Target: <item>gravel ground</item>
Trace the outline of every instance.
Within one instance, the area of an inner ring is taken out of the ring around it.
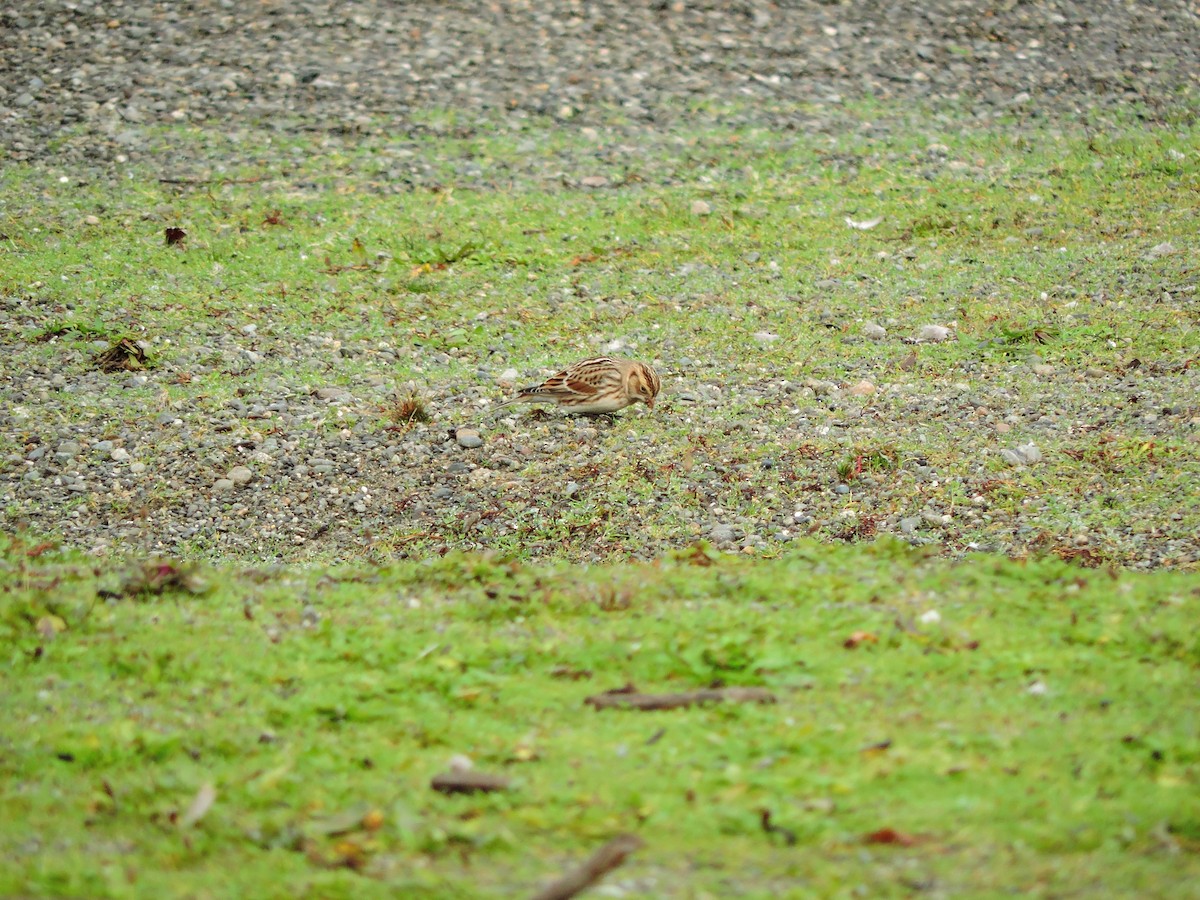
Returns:
[[[466,118],[509,110],[517,128],[526,113],[547,114],[578,125],[605,121],[616,112],[658,128],[670,128],[696,99],[738,102],[736,118],[777,128],[796,126],[795,102],[858,98],[964,98],[984,116],[998,112],[1037,116],[1072,115],[1089,108],[1141,102],[1152,112],[1200,82],[1197,6],[1192,0],[1001,0],[735,2],[534,0],[507,3],[255,2],[142,3],[135,0],[17,0],[0,8],[0,132],[8,158],[83,165],[144,157],[140,127],[157,123],[204,123],[224,131],[257,125],[306,131],[403,131],[422,108],[454,106]]]
[[[599,558],[624,554],[649,557],[704,537],[726,549],[756,551],[810,532],[853,538],[888,531],[956,553],[978,548],[1010,553],[1049,550],[1140,567],[1197,565],[1197,538],[1180,525],[1194,486],[1166,470],[1157,508],[1125,508],[1119,525],[1098,533],[1049,508],[1068,500],[1050,497],[1001,513],[989,452],[1017,469],[1039,465],[1041,448],[1060,446],[1065,435],[1127,425],[1152,439],[1196,429],[1197,367],[1147,366],[1120,372],[1035,370],[1042,390],[1020,397],[1003,378],[982,393],[951,385],[942,397],[887,384],[861,386],[869,370],[798,384],[772,378],[747,387],[764,407],[796,411],[786,424],[722,415],[720,379],[665,342],[658,350],[677,377],[662,413],[693,422],[698,436],[684,459],[654,440],[641,410],[619,422],[508,420],[475,448],[473,435],[453,431],[528,372],[501,355],[479,369],[485,381],[444,399],[431,421],[402,434],[376,427],[394,389],[387,372],[399,362],[431,366],[446,362],[413,350],[347,344],[328,334],[300,342],[248,325],[236,333],[217,327],[181,336],[161,368],[112,380],[85,365],[92,348],[70,350],[53,369],[9,358],[10,385],[0,429],[16,446],[0,476],[9,527],[24,523],[96,552],[135,550],[330,559],[378,546],[397,554],[504,545],[518,536],[528,552]],[[1076,118],[1137,101],[1153,119],[1196,90],[1200,64],[1196,9],[1189,2],[767,2],[439,3],[192,2],[186,3],[12,2],[0,11],[0,134],[5,158],[69,170],[77,177],[116,177],[127,163],[156,167],[150,135],[156,123],[194,123],[227,133],[252,128],[345,135],[420,131],[423,110],[454,106],[467,126],[526,129],[531,113],[553,117],[566,129],[623,120],[665,135],[686,116],[783,129],[813,126],[814,111],[864,97],[958,101],[981,117]],[[961,501],[931,491],[947,475],[920,458],[907,459],[899,473],[864,474],[851,486],[813,475],[812,441],[836,433],[837,444],[907,442],[915,422],[962,447]],[[604,505],[609,464],[652,472],[683,465],[692,479],[694,504],[665,518],[649,508],[632,518]],[[162,387],[174,378],[267,368],[255,389],[216,410],[202,403],[163,404]],[[0,297],[0,318],[10,334],[46,324],[24,297]],[[65,394],[105,412],[53,428],[44,412]],[[765,511],[751,517],[722,508],[736,479],[760,493]],[[112,428],[113,408],[152,411],[137,427]],[[1079,507],[1121,496],[1119,470]],[[290,369],[330,371],[327,384],[299,384],[286,375]],[[756,453],[722,451],[719,425]],[[172,172],[221,162],[171,158]],[[339,378],[335,369],[348,357],[363,375]],[[813,483],[800,500],[790,500],[796,479]],[[591,447],[606,446],[605,466],[593,465]],[[590,520],[570,511],[595,499]],[[1012,432],[1012,445],[996,450],[996,435]],[[712,101],[705,112],[686,112],[697,99]],[[566,516],[569,534],[547,525]]]

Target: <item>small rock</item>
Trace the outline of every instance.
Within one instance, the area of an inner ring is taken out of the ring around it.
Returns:
[[[88,215],[83,220],[84,224],[88,226],[98,226],[101,221],[98,216],[92,215]]]
[[[819,396],[826,395],[833,395],[839,393],[839,389],[835,383],[829,381],[812,379],[805,380],[805,386],[811,389],[815,395]]]
[[[519,376],[518,371],[514,368],[507,368],[498,375],[496,380],[499,384],[506,385],[514,383]]]
[[[902,534],[911,534],[915,532],[921,523],[920,517],[913,516],[900,519],[899,527]]]
[[[233,481],[227,478],[216,479],[213,485],[213,491],[216,493],[226,493],[231,491],[236,487]]]
[[[243,486],[249,483],[253,480],[254,474],[252,470],[245,466],[235,466],[227,473],[227,479],[236,485]]]
[[[692,214],[696,216],[708,216],[712,214],[712,207],[709,202],[702,200],[696,200],[692,202],[690,209]]]
[[[590,175],[582,177],[579,182],[583,187],[597,188],[604,187],[609,184],[608,178],[602,175]]]
[[[1031,366],[1031,369],[1034,374],[1045,377],[1051,375],[1055,370],[1052,365],[1045,363],[1038,363]]]
[[[339,387],[328,387],[319,389],[315,392],[318,399],[329,401],[349,397],[350,393],[347,389]]]
[[[844,483],[840,483],[835,486],[835,493],[839,495],[845,495],[850,493],[850,487]]]
[[[133,474],[141,474],[145,472],[147,468],[147,464],[139,461],[130,462],[129,471]]]
[[[478,431],[466,428],[461,428],[456,430],[455,437],[458,444],[465,449],[474,449],[482,446],[483,441]]]
[[[950,337],[952,333],[949,328],[938,325],[926,325],[920,329],[917,339],[923,342],[941,342],[946,340]]]
[[[931,610],[926,611],[919,617],[919,621],[923,624],[934,624],[940,622],[941,618],[937,610]]]
[[[713,526],[710,532],[710,537],[713,542],[719,544],[734,541],[736,536],[734,529],[731,526],[723,524],[718,524]]]
[[[856,396],[866,396],[872,394],[876,391],[876,386],[868,380],[862,380],[848,389],[849,394]]]
[[[759,331],[754,333],[752,335],[757,342],[761,344],[770,344],[779,340],[779,335],[768,331]]]
[[[1153,247],[1147,254],[1148,258],[1154,259],[1174,254],[1177,250],[1171,242],[1164,242]]]
[[[1035,444],[1030,443],[1016,447],[1016,451],[1026,463],[1033,464],[1041,461],[1043,457],[1041,452]]]
[[[885,328],[872,321],[865,322],[861,329],[864,336],[872,340],[881,340],[887,336],[887,332]]]

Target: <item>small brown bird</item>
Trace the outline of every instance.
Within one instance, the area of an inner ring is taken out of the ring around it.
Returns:
[[[541,383],[524,389],[501,405],[521,402],[554,404],[567,413],[592,415],[613,413],[640,401],[652,409],[661,386],[661,379],[651,366],[637,361],[607,357],[595,357],[579,361]]]

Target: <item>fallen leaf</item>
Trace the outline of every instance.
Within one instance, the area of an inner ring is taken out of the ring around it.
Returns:
[[[475,771],[456,771],[436,775],[430,783],[433,790],[446,794],[502,791],[509,787],[509,779]]]
[[[890,828],[883,828],[865,835],[864,842],[870,844],[881,844],[901,846],[912,846],[919,843],[919,838]]]
[[[165,230],[165,241],[167,246],[173,246],[182,244],[187,235],[183,229],[176,227],[167,227]]]
[[[847,649],[856,649],[860,644],[869,643],[876,643],[878,640],[877,636],[870,632],[860,630],[854,632],[844,641],[843,646]]]
[[[210,810],[216,799],[216,791],[212,782],[206,782],[198,791],[188,809],[178,821],[178,825],[181,829],[193,826]]]

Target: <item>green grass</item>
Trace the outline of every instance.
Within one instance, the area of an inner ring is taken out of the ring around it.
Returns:
[[[393,400],[322,422],[325,433],[461,425],[455,394],[501,358],[523,371],[581,356],[615,335],[665,366],[668,391],[654,417],[626,416],[594,437],[629,463],[595,467],[567,440],[492,480],[523,479],[538,502],[480,491],[475,508],[436,508],[420,522],[401,520],[416,483],[379,481],[403,524],[360,538],[362,560],[334,560],[271,534],[234,559],[212,538],[197,538],[175,562],[88,558],[21,532],[39,492],[6,496],[0,572],[0,896],[522,897],[618,832],[639,833],[647,845],[608,879],[633,897],[1200,896],[1200,742],[1195,725],[1200,587],[1195,571],[1127,572],[1120,567],[1170,538],[1181,556],[1153,564],[1193,570],[1200,523],[1195,387],[1198,130],[1194,116],[1054,126],[1034,121],[972,129],[963,110],[888,111],[858,105],[825,133],[707,127],[663,137],[622,123],[590,134],[531,119],[524,134],[477,130],[451,112],[427,115],[409,137],[220,135],[185,128],[148,131],[160,168],[134,166],[118,184],[7,163],[0,169],[0,299],[6,303],[0,393],[11,427],[0,439],[0,472],[17,473],[32,442],[86,417],[118,433],[165,409],[221,411],[232,401],[384,377],[404,386]],[[51,415],[19,384],[29,370],[82,378],[96,349],[126,336],[144,341],[156,368],[147,384],[56,393]],[[840,481],[850,492],[826,504],[847,515],[805,537],[728,556],[694,544],[717,506],[723,520],[768,523],[820,504]],[[590,710],[584,698],[631,681],[645,691],[685,691],[717,683],[768,687],[778,702],[647,713]],[[979,555],[951,563],[874,534],[887,515],[953,523],[931,539],[956,550],[1012,541],[1010,516],[1029,513],[1024,562]],[[442,797],[428,783],[458,753],[513,779],[511,791],[483,797]],[[851,385],[865,378],[880,386],[854,417],[803,386],[815,378]],[[153,471],[184,451],[165,430],[147,431],[137,457]],[[232,361],[221,339],[251,324],[263,357],[251,367]],[[721,428],[697,414],[671,393],[719,388]],[[1038,467],[1005,468],[994,451],[1035,438],[1046,459]],[[1009,432],[972,419],[977,398],[1021,413]],[[912,348],[894,338],[953,322],[958,340]],[[139,500],[141,514],[190,500],[166,487]],[[311,340],[330,350],[295,367],[279,352]],[[1030,369],[1042,361],[1077,387],[1048,389]],[[180,825],[206,784],[217,798],[198,822]],[[1058,430],[1034,431],[1043,404],[1064,406]],[[566,471],[582,488],[568,497],[542,470]],[[888,343],[861,338],[866,319],[888,325]],[[910,839],[897,846],[866,842],[884,828]],[[455,553],[475,540],[498,551],[484,556]],[[762,810],[796,842],[761,829]],[[262,564],[276,554],[309,567]]]
[[[1200,877],[1199,742],[1191,715],[1200,650],[1194,625],[1200,585],[1194,575],[1087,572],[1057,561],[1021,564],[980,557],[956,564],[925,558],[891,541],[853,548],[807,544],[775,562],[715,558],[702,550],[656,563],[582,570],[473,557],[326,572],[121,570],[17,540],[6,543],[0,618],[5,729],[0,757],[0,893],[106,896],[520,896],[615,833],[637,832],[647,846],[610,879],[646,896],[793,896],[1036,895],[1173,896]],[[648,713],[590,710],[583,699],[630,681],[646,691],[684,691],[716,682],[769,687],[779,702]],[[427,785],[455,753],[512,778],[512,790],[487,797],[443,797]],[[187,828],[178,821],[207,782],[217,791],[210,811]],[[910,847],[868,844],[865,837],[888,827],[914,840]],[[794,847],[760,828],[762,809],[797,838]]]

